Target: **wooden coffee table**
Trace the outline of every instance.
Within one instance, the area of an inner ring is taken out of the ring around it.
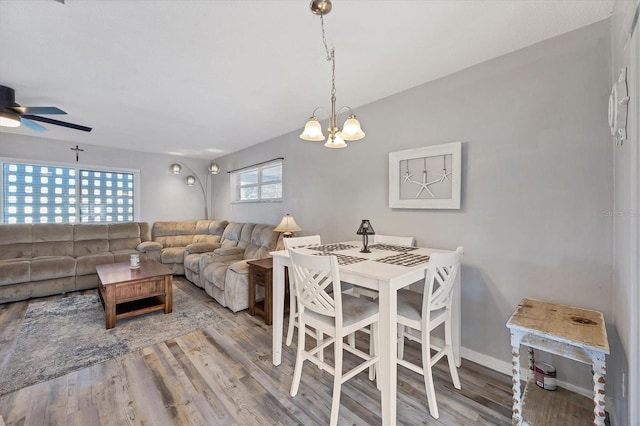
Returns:
[[[172,313],[172,279],[173,271],[160,263],[150,260],[140,261],[140,269],[130,269],[130,262],[99,265],[95,266],[100,280],[99,289],[100,300],[105,310],[106,329],[115,328],[116,320],[160,310],[164,310],[165,314]]]

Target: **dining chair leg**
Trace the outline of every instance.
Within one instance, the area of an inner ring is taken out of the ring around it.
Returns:
[[[303,331],[301,333],[299,328],[298,339],[298,344],[296,350],[296,362],[294,370],[294,374],[290,393],[292,397],[297,394],[300,382],[303,363],[303,351],[305,347],[305,341],[306,333]],[[305,326],[302,323],[301,325],[303,327]],[[300,329],[304,330],[304,328]]]
[[[432,365],[430,353],[430,331],[425,330],[428,327],[424,327],[422,331],[422,355],[423,373],[425,384],[425,391],[426,389],[428,403],[431,416],[438,420],[439,414],[436,399],[435,390],[432,372]]]
[[[397,329],[397,355],[398,359],[404,359],[404,354],[405,326],[400,324],[398,324]]]
[[[461,386],[458,373],[453,354],[452,341],[452,335],[451,322],[450,317],[445,321],[445,335],[446,355],[448,362],[453,384],[456,389],[461,389]]]
[[[297,310],[297,306],[295,298],[295,293],[290,284],[289,294],[290,292],[290,300],[289,305],[290,309],[289,316],[288,333],[287,331],[286,345],[291,346],[294,331],[295,323],[298,319]]]
[[[370,354],[373,356],[379,356],[380,352],[380,347],[379,330],[378,323],[371,324],[370,345]],[[376,380],[376,386],[378,390],[381,390],[378,371],[380,367],[379,362],[375,362],[370,369],[370,380]]]
[[[343,345],[343,340],[336,338],[334,342],[334,357],[335,361],[334,366],[334,379],[332,403],[331,410],[330,425],[332,426],[337,425],[340,403],[342,379]]]
[[[323,335],[322,331],[318,330],[316,330],[316,345],[318,346],[322,345],[323,341]],[[318,353],[318,358],[320,361],[324,361],[324,349],[321,349]],[[321,370],[324,370],[324,367],[320,367]]]

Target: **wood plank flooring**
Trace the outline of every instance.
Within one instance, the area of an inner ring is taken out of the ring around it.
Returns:
[[[295,359],[295,338],[292,347],[284,347],[282,366],[276,367],[271,364],[271,326],[266,326],[260,318],[248,315],[247,311],[236,313],[221,307],[201,290],[180,278],[174,283],[190,295],[203,301],[225,319],[206,328],[51,380],[0,397],[0,424],[19,425],[67,424],[73,425],[323,425],[329,422],[333,377],[309,364],[304,367],[299,393],[295,398],[289,395]],[[398,425],[511,425],[511,378],[468,361],[464,360],[459,372],[463,390],[454,390],[445,361],[438,363],[434,372],[440,417],[437,421],[430,416],[422,377],[401,367],[398,372]],[[360,425],[381,424],[379,392],[365,371],[343,385],[339,423]],[[15,338],[29,301],[0,305],[0,366],[4,365],[15,345]],[[419,359],[419,347],[409,341],[406,346],[406,358]],[[361,344],[366,345],[368,337],[363,334]],[[350,362],[350,355],[346,355],[345,363]]]

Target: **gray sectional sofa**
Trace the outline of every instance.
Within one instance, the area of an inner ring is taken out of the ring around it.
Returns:
[[[141,222],[115,224],[0,224],[0,303],[16,301],[97,287],[99,280],[94,266],[101,264],[128,261],[132,253],[139,253],[142,259],[146,258],[145,252],[151,244],[149,224]]]
[[[129,261],[130,255],[136,253],[143,259],[155,260],[171,268],[176,275],[183,275],[221,304],[236,312],[248,308],[248,260],[270,257],[270,251],[283,249],[282,236],[273,230],[274,226],[213,220],[196,220],[177,222],[155,222],[152,228],[145,222],[114,224],[0,224],[0,303],[10,302],[80,290],[96,288],[99,282],[95,265]]]

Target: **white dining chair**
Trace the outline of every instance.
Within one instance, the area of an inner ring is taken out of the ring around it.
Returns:
[[[463,247],[458,247],[454,253],[431,253],[429,263],[425,276],[423,295],[409,290],[402,290],[398,292],[398,302],[397,317],[398,329],[397,364],[405,367],[424,376],[425,386],[430,413],[435,419],[439,418],[432,372],[432,368],[442,357],[447,356],[451,377],[455,388],[460,390],[461,386],[453,354],[451,328],[451,313],[453,288],[460,266],[463,255]],[[422,367],[404,360],[404,338],[421,343]],[[438,347],[431,342],[431,331],[444,324],[445,340],[443,347]],[[419,337],[408,329],[420,331]],[[431,357],[431,349],[436,351],[435,355]]]
[[[289,293],[290,297],[289,308],[289,319],[288,330],[286,340],[286,345],[290,347],[293,337],[294,329],[298,324],[298,319],[295,292],[292,285],[291,276],[289,279]],[[321,239],[320,235],[313,235],[309,236],[284,238],[283,237],[284,247],[287,251],[292,248],[313,246],[317,245],[321,245]],[[321,338],[321,336],[317,336],[317,338]],[[306,332],[310,333],[308,329]]]
[[[298,392],[304,360],[310,361],[323,370],[334,375],[333,393],[331,409],[330,425],[337,425],[342,384],[367,368],[376,366],[378,362],[378,327],[379,313],[377,303],[342,293],[337,257],[332,255],[326,256],[307,255],[295,249],[289,249],[291,264],[290,278],[294,285],[298,307],[299,326],[301,330],[309,325],[329,336],[311,349],[306,350],[306,333],[299,332],[293,381],[291,388],[291,396],[295,396]],[[343,338],[359,329],[371,326],[372,338],[369,344],[374,345],[373,354],[366,353],[344,343]],[[343,354],[345,350],[361,358],[363,361],[349,371],[343,373]],[[330,365],[318,356],[332,343],[334,347],[334,365]],[[327,291],[332,286],[334,291]]]
[[[388,244],[392,245],[412,247],[414,244],[414,237],[410,236],[409,237],[401,236],[394,236],[386,235],[374,234],[373,239],[373,244]]]

